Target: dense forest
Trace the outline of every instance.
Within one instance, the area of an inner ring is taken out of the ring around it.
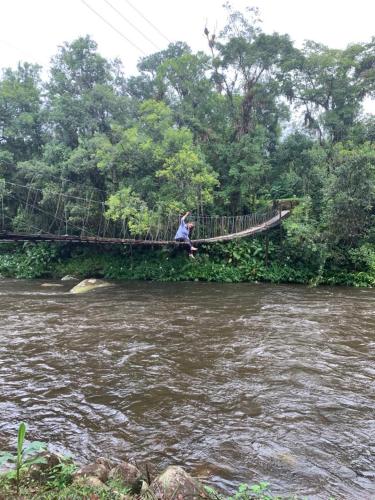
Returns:
[[[108,61],[99,54],[96,42],[87,36],[61,46],[51,61],[48,79],[43,81],[40,66],[23,63],[16,69],[3,69],[0,81],[0,198],[3,228],[20,229],[26,216],[17,204],[9,185],[33,185],[43,193],[41,204],[46,203],[62,189],[72,196],[94,195],[105,204],[109,220],[125,220],[133,234],[139,234],[153,223],[153,218],[189,210],[196,214],[246,214],[268,205],[275,199],[296,198],[299,203],[280,231],[270,235],[265,256],[265,238],[201,249],[201,261],[180,263],[181,275],[175,270],[176,262],[157,253],[131,256],[138,263],[137,272],[124,271],[120,261],[129,250],[105,253],[91,249],[89,257],[104,275],[112,277],[144,277],[154,279],[215,279],[227,281],[260,280],[375,285],[375,118],[364,113],[363,104],[366,99],[375,97],[375,39],[338,50],[308,40],[300,50],[287,35],[263,33],[256,8],[237,13],[228,6],[228,21],[221,33],[212,33],[206,27],[207,51],[194,53],[184,41],[170,44],[166,49],[140,59],[137,76],[124,75],[120,60]],[[83,250],[25,246],[21,249],[2,245],[0,274],[24,276],[36,261],[44,269],[54,260],[61,268],[64,254],[75,255],[83,269]],[[78,217],[81,207],[72,205],[70,217]],[[158,266],[162,259],[169,268]]]

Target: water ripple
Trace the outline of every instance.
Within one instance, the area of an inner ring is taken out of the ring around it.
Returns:
[[[75,296],[68,294],[69,283],[58,289],[41,290],[41,282],[2,280],[0,284],[0,377],[0,445],[13,444],[16,426],[21,419],[28,423],[31,437],[50,441],[52,448],[88,460],[99,455],[153,460],[161,467],[170,464],[185,464],[194,471],[208,475],[213,483],[227,492],[240,481],[269,480],[275,492],[283,494],[299,492],[314,498],[326,498],[331,495],[341,498],[369,499],[375,495],[374,448],[375,372],[375,328],[374,291],[331,288],[310,289],[298,286],[191,284],[128,283],[87,295]]]

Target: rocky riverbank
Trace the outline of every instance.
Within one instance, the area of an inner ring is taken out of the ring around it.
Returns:
[[[50,452],[44,452],[37,455],[37,460],[28,467],[23,469],[18,485],[13,471],[4,472],[0,477],[0,498],[5,500],[10,498],[39,499],[88,499],[92,500],[101,499],[127,500],[134,499],[173,499],[214,498],[212,489],[205,486],[186,472],[181,466],[170,466],[160,474],[155,474],[153,466],[146,464],[141,466],[128,462],[112,461],[106,458],[98,458],[94,462],[80,467],[71,460]]]
[[[180,466],[170,466],[161,473],[156,473],[154,467],[148,463],[142,465],[134,463],[121,461],[113,461],[107,458],[99,457],[93,462],[83,466],[79,466],[71,459],[49,452],[42,452],[33,457],[32,463],[27,467],[23,467],[18,481],[14,470],[9,470],[0,474],[0,500],[18,499],[27,500],[157,500],[192,500],[196,499],[227,500],[249,500],[253,499],[274,500],[281,497],[275,497],[267,492],[268,483],[261,483],[253,486],[241,485],[233,497],[222,494],[210,486],[193,477]]]

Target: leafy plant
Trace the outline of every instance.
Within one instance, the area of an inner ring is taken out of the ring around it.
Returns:
[[[280,500],[280,497],[272,495],[269,491],[269,483],[263,481],[258,483],[251,485],[244,483],[240,484],[235,492],[232,496],[228,497],[220,493],[212,487],[208,486],[205,486],[205,489],[210,499],[215,500]]]
[[[210,499],[215,500],[222,500],[222,495],[216,491],[213,487],[205,485],[204,488],[207,493],[208,494]]]
[[[42,451],[46,448],[46,444],[39,441],[34,441],[24,447],[26,431],[26,425],[22,422],[19,427],[18,431],[17,448],[17,453],[13,454],[9,452],[2,452],[0,455],[0,467],[9,462],[15,464],[15,470],[8,472],[8,477],[15,480],[17,495],[19,494],[20,478],[20,473],[23,468],[27,468],[34,464],[46,463],[45,457],[37,456],[34,455]]]
[[[65,488],[71,484],[73,479],[73,475],[78,467],[71,460],[67,459],[62,461],[51,470],[49,475],[48,482],[48,486],[53,489],[57,489],[59,490]]]
[[[279,497],[274,496],[268,492],[269,483],[262,481],[262,482],[250,485],[244,483],[240,484],[237,490],[233,496],[229,497],[229,500],[248,500],[252,499],[271,500],[277,500]]]

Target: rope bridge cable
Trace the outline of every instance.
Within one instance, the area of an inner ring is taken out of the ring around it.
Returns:
[[[56,241],[60,240],[141,244],[167,244],[174,243],[174,236],[181,219],[176,215],[163,216],[159,213],[151,215],[152,222],[140,234],[135,234],[129,219],[111,220],[106,215],[106,206],[96,190],[87,191],[82,197],[64,192],[62,183],[58,190],[44,190],[32,184],[26,185],[10,182],[5,182],[7,189],[3,191],[0,205],[1,211],[1,239],[11,238],[24,240],[28,239]],[[231,216],[215,216],[199,215],[188,219],[195,223],[191,241],[198,243],[226,241],[256,234],[279,224],[282,219],[288,215],[288,210],[281,211],[275,208],[268,208],[263,211],[245,215]],[[143,214],[150,216],[149,212]]]
[[[51,223],[51,214],[47,211],[36,205],[33,210],[34,210],[33,217],[32,217],[26,212],[26,219],[22,220],[22,211],[20,220],[19,224],[17,220],[17,223],[23,228],[25,228],[23,232],[27,232],[31,233],[32,229],[36,230],[39,234],[45,233],[50,235],[54,235],[49,231],[45,231],[42,227],[50,224],[48,227],[49,230],[54,223],[65,223],[66,221],[58,216],[54,215]],[[67,227],[72,231],[71,235],[78,235],[82,231],[82,227],[69,222]],[[8,196],[21,204],[17,207],[22,208],[22,199],[15,195],[9,194]],[[89,233],[89,236],[96,236],[92,233]],[[34,225],[33,222],[37,224],[38,225]],[[57,235],[61,235],[58,232]]]

